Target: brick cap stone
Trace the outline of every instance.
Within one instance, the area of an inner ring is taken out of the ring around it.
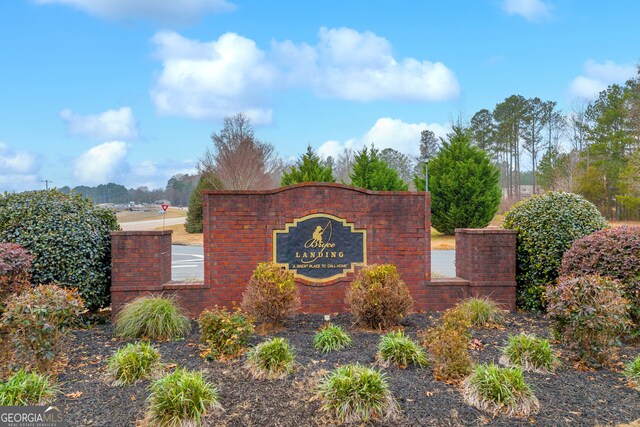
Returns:
[[[490,227],[480,229],[468,228],[456,228],[455,231],[456,233],[471,234],[517,234],[516,230],[505,229]]]
[[[112,236],[157,236],[170,235],[174,232],[171,230],[139,230],[135,231],[113,231],[109,234]]]
[[[202,192],[202,194],[217,195],[269,195],[292,190],[294,189],[307,187],[330,188],[338,188],[371,195],[386,195],[390,196],[401,195],[425,195],[431,193],[419,191],[374,191],[348,185],[344,184],[334,183],[306,182],[268,190],[207,190]]]

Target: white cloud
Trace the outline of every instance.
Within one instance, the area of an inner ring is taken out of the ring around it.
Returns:
[[[182,116],[198,119],[217,119],[239,112],[243,112],[250,116],[255,123],[269,123],[271,119],[271,110],[262,106],[266,103],[263,95],[275,81],[277,72],[267,60],[265,53],[259,49],[253,41],[233,33],[226,33],[217,40],[210,42],[203,42],[188,39],[174,32],[159,32],[151,39],[157,46],[156,55],[162,60],[163,68],[151,93],[152,98],[157,110],[160,114]]]
[[[120,141],[110,141],[93,147],[78,157],[74,163],[73,176],[76,184],[89,185],[107,184],[107,183],[121,180],[123,173],[127,171],[129,167],[126,159],[128,151],[127,143]]]
[[[0,141],[0,192],[7,191],[21,191],[33,187],[38,180],[38,174],[40,167],[40,163],[37,155],[23,151],[16,151],[10,148],[8,144]]]
[[[454,73],[442,63],[410,58],[394,59],[390,42],[370,32],[360,32],[346,28],[332,29],[320,28],[318,45],[298,44],[291,41],[273,42],[269,51],[261,50],[254,41],[234,33],[223,34],[217,40],[205,42],[184,37],[176,32],[166,31],[156,33],[151,41],[156,45],[156,56],[163,64],[150,94],[159,114],[187,117],[197,119],[217,119],[243,111],[257,123],[269,123],[272,119],[272,111],[269,106],[269,94],[292,87],[313,90],[317,95],[355,101],[389,100],[406,101],[435,101],[452,99],[458,96],[460,88]]]
[[[344,142],[333,140],[326,141],[319,147],[317,151],[320,156],[324,158],[331,156],[335,158],[346,148],[350,148],[354,150],[359,150],[365,145],[369,146],[373,143],[377,149],[392,148],[400,152],[413,156],[418,156],[420,143],[421,131],[427,129],[433,131],[437,137],[445,137],[450,130],[449,127],[436,123],[427,124],[423,122],[419,123],[407,123],[399,119],[395,119],[387,117],[384,117],[377,120],[373,126],[360,137],[350,139]]]
[[[225,0],[183,0],[179,1],[173,0],[34,0],[36,4],[60,4],[70,6],[90,14],[103,18],[118,20],[143,19],[159,21],[166,23],[189,23],[208,13],[215,13],[233,10],[236,6]]]
[[[197,173],[196,164],[196,160],[187,160],[183,161],[167,160],[162,162],[158,162],[149,160],[145,160],[136,165],[132,166],[130,173],[127,176],[126,182],[128,187],[137,188],[143,186],[151,189],[160,188],[165,188],[168,181],[173,175],[180,174],[188,174],[192,175]]]
[[[590,59],[585,62],[583,69],[583,74],[577,77],[570,83],[569,89],[570,95],[576,98],[591,99],[597,98],[598,94],[612,84],[621,84],[635,75],[636,70],[635,66],[631,65],[616,64],[614,61],[606,61],[602,63],[598,63]]]
[[[108,110],[102,113],[94,115],[83,115],[75,113],[69,109],[65,109],[60,112],[59,116],[67,125],[67,131],[71,134],[101,140],[122,139],[127,140],[136,138],[138,135],[138,123],[129,107],[123,107],[117,110]]]
[[[503,5],[504,10],[510,15],[517,15],[521,16],[527,20],[533,22],[540,22],[551,18],[553,6],[548,2],[541,0],[504,0]]]

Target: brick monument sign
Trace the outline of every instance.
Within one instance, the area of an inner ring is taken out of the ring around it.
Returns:
[[[171,232],[149,231],[112,233],[112,305],[115,312],[125,302],[137,296],[150,293],[175,293],[194,316],[204,309],[217,305],[232,306],[240,303],[244,289],[258,263],[272,261],[293,272],[300,291],[303,313],[326,313],[345,312],[345,291],[362,265],[388,263],[396,266],[414,299],[414,310],[441,310],[452,306],[460,299],[472,296],[488,296],[510,308],[515,308],[515,231],[499,229],[456,229],[456,278],[431,280],[430,231],[430,194],[425,192],[378,192],[332,183],[305,183],[266,191],[208,191],[203,194],[204,282],[175,283],[170,281]]]

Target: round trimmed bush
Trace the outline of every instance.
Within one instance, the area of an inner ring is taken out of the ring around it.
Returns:
[[[392,326],[409,313],[413,303],[412,298],[405,283],[401,279],[396,267],[390,264],[372,264],[361,269],[356,276],[347,292],[346,301],[350,308],[351,313],[361,325],[376,329]]]
[[[313,344],[316,349],[321,350],[322,353],[328,353],[332,351],[342,350],[352,344],[352,338],[339,326],[329,323],[316,333],[313,340]]]
[[[283,378],[293,371],[295,358],[295,351],[286,338],[275,337],[270,340],[262,342],[248,351],[246,366],[255,378],[260,379],[266,379]]]
[[[108,306],[110,302],[111,259],[110,232],[120,229],[114,211],[95,206],[90,201],[77,194],[67,195],[55,190],[44,190],[0,195],[0,242],[8,242],[17,243],[29,251],[34,257],[31,268],[32,282],[39,284],[55,284],[67,288],[77,288],[88,310]]]
[[[381,417],[392,418],[399,414],[399,407],[391,393],[385,376],[378,371],[358,364],[340,366],[331,372],[320,382],[319,393],[324,402],[323,409],[335,413],[340,422],[349,423],[360,423]]]
[[[218,391],[214,385],[205,381],[201,372],[188,371],[184,367],[154,382],[151,387],[151,393],[148,399],[149,405],[148,419],[149,425],[158,426],[176,426],[202,425],[202,419],[208,412],[221,408]]]
[[[293,273],[282,268],[276,264],[270,263],[260,263],[254,271],[248,285],[243,294],[241,306],[244,311],[259,321],[275,324],[282,324],[287,317],[295,313],[301,305]]]
[[[532,197],[516,204],[505,214],[503,228],[517,230],[517,246],[516,250],[517,266],[516,277],[517,285],[516,294],[518,307],[533,311],[542,311],[544,307],[544,294],[546,286],[555,282],[558,277],[563,255],[576,240],[603,228],[607,227],[607,222],[594,205],[579,195],[560,192],[551,192],[546,194]]]
[[[630,314],[636,325],[640,328],[640,227],[634,227],[622,226],[598,231],[575,241],[572,246],[563,256],[561,274],[566,275],[597,274],[615,279],[622,283],[625,296],[630,304]]]
[[[388,366],[392,364],[402,368],[405,368],[412,364],[422,367],[427,365],[427,358],[425,350],[415,342],[405,335],[403,331],[394,331],[382,336],[379,342],[377,357],[382,366]]]
[[[173,297],[161,297],[145,296],[136,299],[124,305],[117,315],[115,321],[116,325],[114,330],[115,334],[125,338],[145,338],[157,340],[168,340],[182,337],[187,334],[191,326],[190,320],[185,316],[184,311],[177,303]]]
[[[208,358],[217,359],[235,358],[240,355],[245,349],[249,339],[254,331],[254,326],[251,320],[246,317],[239,311],[232,312],[216,306],[213,310],[205,310],[199,315],[198,323],[201,334],[201,341],[205,342],[208,348],[202,355]]]
[[[139,342],[134,344],[130,343],[120,349],[108,359],[108,369],[109,373],[114,379],[116,385],[127,385],[132,384],[141,379],[147,378],[157,371],[159,367],[160,354],[156,349],[151,346],[149,342]]]
[[[576,351],[581,360],[589,365],[598,366],[607,361],[613,350],[619,343],[619,338],[626,330],[630,323],[628,316],[628,302],[623,296],[623,289],[620,283],[607,277],[586,275],[588,276],[561,276],[556,286],[550,286],[547,292],[548,302],[548,314],[552,321],[552,329],[556,337],[562,340],[565,345]]]

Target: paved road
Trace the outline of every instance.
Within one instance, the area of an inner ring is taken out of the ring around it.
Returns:
[[[204,259],[202,246],[190,246],[172,245],[172,280],[180,281],[191,280],[203,280],[204,276]],[[455,250],[445,250],[443,251],[432,251],[432,272],[445,277],[455,277],[455,268],[454,264],[455,258]]]
[[[163,225],[163,219],[155,220],[140,221],[120,223],[120,225],[123,231],[152,230]],[[169,218],[165,219],[165,226],[173,225],[184,224],[186,220],[186,217],[181,217],[179,218]]]

